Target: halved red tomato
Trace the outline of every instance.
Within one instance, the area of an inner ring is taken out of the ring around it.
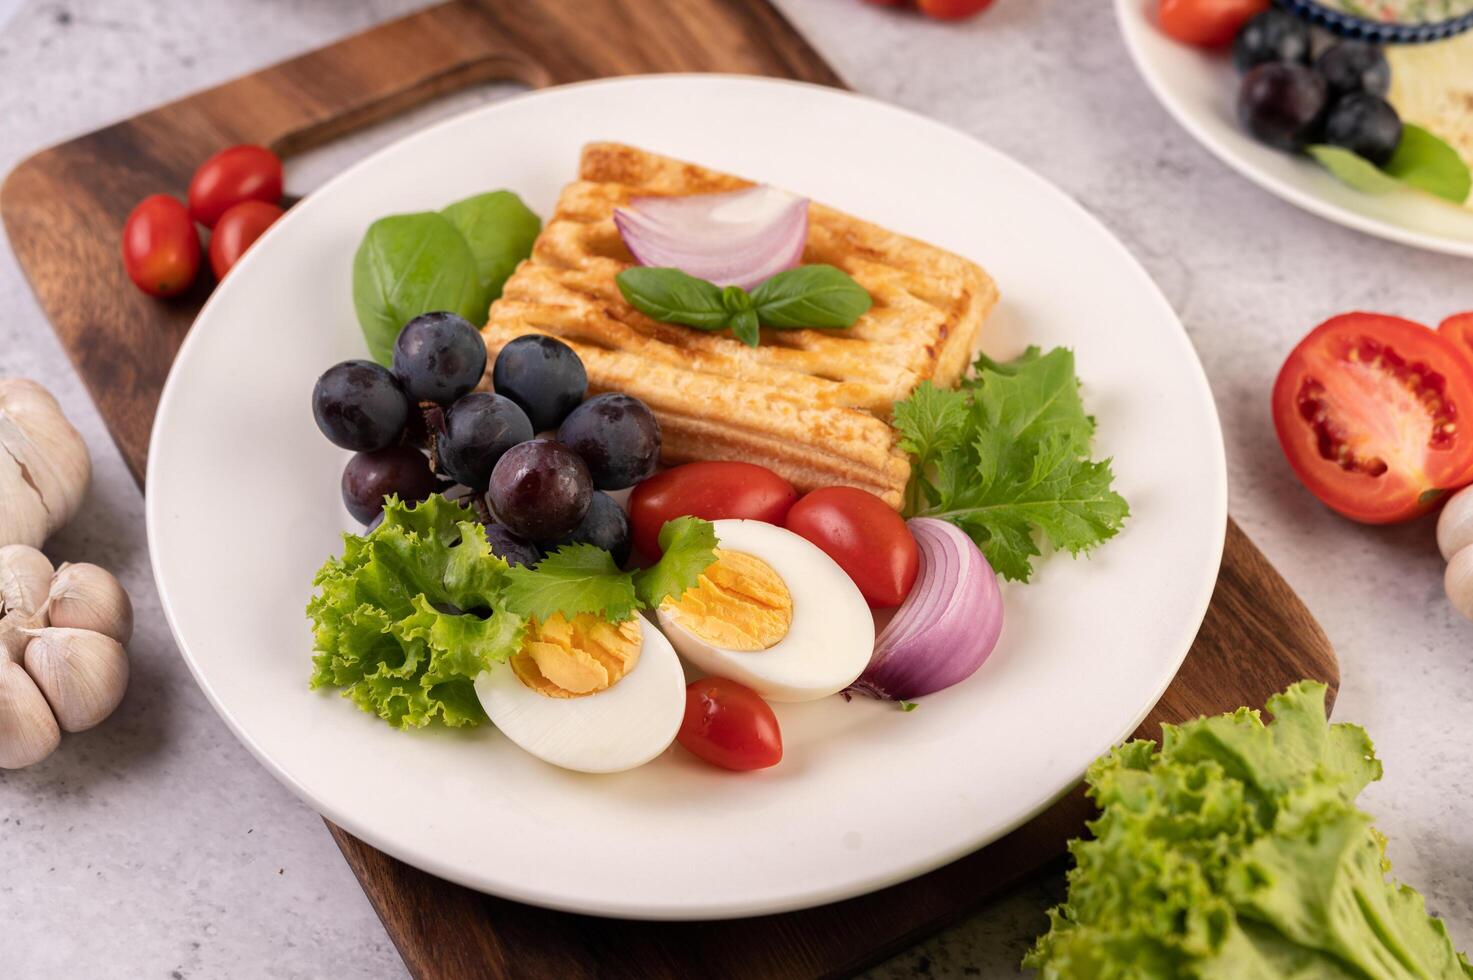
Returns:
[[[1438,333],[1454,342],[1465,355],[1473,361],[1473,311],[1469,311],[1452,315],[1444,319],[1437,328]]]
[[[1473,481],[1473,431],[1466,428],[1473,415],[1473,365],[1447,338],[1418,323],[1396,317],[1369,313],[1348,313],[1320,324],[1294,348],[1281,369],[1273,390],[1273,418],[1279,440],[1292,469],[1307,488],[1326,505],[1349,518],[1368,523],[1390,523],[1409,519],[1429,510],[1448,492]]]

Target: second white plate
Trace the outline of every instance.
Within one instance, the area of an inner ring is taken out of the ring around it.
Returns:
[[[1313,161],[1260,144],[1239,127],[1236,117],[1237,75],[1225,53],[1214,53],[1176,42],[1162,33],[1154,21],[1155,0],[1115,0],[1117,18],[1133,62],[1156,97],[1183,128],[1229,167],[1270,192],[1318,216],[1365,233],[1433,251],[1473,257],[1473,211],[1411,190],[1384,195],[1367,194],[1346,186]]]

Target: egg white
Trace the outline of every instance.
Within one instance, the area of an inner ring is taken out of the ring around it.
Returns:
[[[475,679],[475,690],[486,713],[499,730],[524,750],[555,766],[588,773],[612,773],[639,767],[662,753],[674,739],[685,713],[685,679],[681,664],[668,640],[643,617],[639,621],[642,646],[636,666],[608,689],[578,698],[551,698],[525,686],[508,663],[498,663]]]
[[[863,672],[872,655],[875,637],[873,618],[863,595],[844,570],[817,546],[789,530],[758,521],[729,519],[713,522],[721,549],[747,553],[767,563],[783,579],[792,597],[793,613],[790,631],[774,645],[764,651],[737,651],[713,645],[681,626],[679,615],[662,606],[658,612],[659,624],[681,655],[706,673],[739,681],[769,700],[780,702],[812,701],[844,690]]]

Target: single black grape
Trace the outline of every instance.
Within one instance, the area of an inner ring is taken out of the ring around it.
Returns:
[[[1323,139],[1326,143],[1348,149],[1380,167],[1389,162],[1396,150],[1402,135],[1402,123],[1395,109],[1385,100],[1378,96],[1365,93],[1355,93],[1340,98],[1332,106],[1325,120]]]
[[[556,429],[563,420],[583,399],[587,390],[587,375],[582,361],[569,346],[554,338],[541,335],[527,335],[513,340],[505,345],[494,363],[492,379],[494,389],[517,403],[526,413],[537,433]]]
[[[602,490],[616,490],[630,487],[651,475],[658,463],[661,445],[661,433],[657,419],[644,403],[630,396],[618,393],[607,393],[590,398],[571,412],[558,430],[558,440],[578,454],[587,465],[595,486]]]
[[[484,524],[485,534],[492,552],[514,566],[519,565],[531,567],[537,564],[542,558],[542,552],[537,546],[519,537],[500,524]]]
[[[631,554],[632,542],[629,518],[623,508],[609,495],[595,490],[586,515],[571,535],[555,544],[589,543],[610,552],[616,563],[622,567]]]
[[[314,385],[312,400],[314,417],[320,430],[335,445],[355,451],[370,451],[384,448],[398,442],[405,428],[411,407],[405,393],[393,374],[379,364],[364,360],[348,360],[333,366],[323,373]]]
[[[1283,149],[1298,150],[1313,139],[1328,101],[1328,88],[1324,79],[1309,68],[1298,64],[1271,62],[1254,67],[1243,77],[1238,102],[1238,113],[1241,123],[1254,137],[1267,144]]]
[[[1234,63],[1239,72],[1245,72],[1257,65],[1274,62],[1308,64],[1311,48],[1311,38],[1308,25],[1297,17],[1278,9],[1269,9],[1249,19],[1238,32],[1233,44],[1232,54]]]
[[[428,498],[439,487],[427,458],[417,450],[406,446],[394,446],[370,452],[360,452],[352,457],[343,471],[341,486],[343,501],[350,514],[361,523],[369,524],[382,512],[384,496],[396,493],[405,502],[416,502]]]
[[[561,540],[573,532],[587,513],[593,493],[592,481],[583,461],[567,447],[548,439],[535,439],[515,446],[502,455],[492,471],[486,501],[495,519],[517,535],[537,543]]]
[[[1336,43],[1320,54],[1315,63],[1315,68],[1326,80],[1332,97],[1362,92],[1384,97],[1389,90],[1391,75],[1390,66],[1381,48],[1375,45],[1349,40]]]
[[[436,440],[438,464],[445,475],[468,487],[484,492],[487,488],[492,469],[504,453],[513,446],[533,438],[533,429],[524,412],[511,400],[500,395],[473,391],[455,402],[446,415],[444,431]]]
[[[432,312],[415,317],[400,332],[393,351],[393,369],[408,393],[415,401],[428,401],[447,406],[474,389],[485,373],[487,354],[484,343],[474,326],[458,315],[447,312]]]

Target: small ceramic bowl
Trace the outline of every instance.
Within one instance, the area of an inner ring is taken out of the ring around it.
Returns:
[[[1473,28],[1473,4],[1452,2],[1453,14],[1440,20],[1416,21],[1392,21],[1351,13],[1337,5],[1331,5],[1320,0],[1275,0],[1281,7],[1337,35],[1358,40],[1383,44],[1425,43],[1441,40]],[[1346,6],[1374,6],[1377,0],[1359,0]],[[1459,6],[1468,8],[1456,13]]]

